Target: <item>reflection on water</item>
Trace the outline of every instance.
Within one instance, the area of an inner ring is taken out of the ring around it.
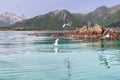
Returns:
[[[59,52],[59,47],[57,46],[54,47],[54,52],[57,53]]]
[[[15,31],[11,32],[5,31],[1,32],[0,33],[0,80],[35,80],[85,80],[120,80],[120,69],[119,71],[120,65],[120,41],[103,41],[103,40],[95,42],[90,41],[92,42],[71,39],[67,38],[64,38],[60,37],[59,44],[58,46],[53,46],[53,44],[56,38],[52,37],[36,37],[28,36],[26,35],[33,32],[18,32]]]
[[[65,60],[65,64],[66,68],[65,66],[67,73],[69,79],[71,75],[72,77],[70,70],[71,66],[69,58],[66,58]]]
[[[120,41],[107,41],[101,40],[101,41],[94,43],[94,46],[102,48],[120,48]]]
[[[108,68],[110,68],[110,66],[109,59],[105,56],[103,55],[99,55],[99,59],[101,62],[101,66],[103,64],[104,65]]]

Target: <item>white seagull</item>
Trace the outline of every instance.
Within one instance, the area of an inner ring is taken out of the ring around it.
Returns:
[[[58,46],[58,41],[59,41],[58,37],[55,41],[56,42],[52,45],[57,46]]]
[[[63,26],[63,28],[67,26],[71,26],[73,24],[70,22],[63,24],[62,28]]]
[[[66,25],[67,24],[63,24],[63,29]]]
[[[110,37],[109,33],[105,36],[108,38]]]

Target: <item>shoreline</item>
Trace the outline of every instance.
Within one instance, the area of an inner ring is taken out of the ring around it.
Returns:
[[[93,40],[98,40],[96,39],[105,40],[120,40],[120,34],[116,29],[110,28],[105,28],[99,25],[96,25],[92,27],[84,26],[81,28],[75,30],[67,31],[69,32],[59,33],[55,33],[41,34],[38,33],[28,34],[28,36],[38,36],[36,37],[42,36],[57,37],[67,37],[79,39],[83,39],[90,40],[88,39]]]

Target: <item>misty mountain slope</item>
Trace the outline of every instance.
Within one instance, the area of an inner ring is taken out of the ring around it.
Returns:
[[[23,17],[20,17],[15,14],[7,12],[6,13],[0,14],[0,26],[8,26],[15,23],[23,20],[27,18]]]

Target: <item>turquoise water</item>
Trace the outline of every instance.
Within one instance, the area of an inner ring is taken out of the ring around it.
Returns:
[[[56,38],[50,37],[43,37],[27,36],[27,34],[31,33],[35,33],[33,32],[24,32],[16,31],[12,32],[8,31],[1,31],[0,34],[0,80],[120,80],[120,41],[104,41],[92,42],[88,42],[66,38],[59,38],[59,45],[57,46],[53,46],[53,44]]]

